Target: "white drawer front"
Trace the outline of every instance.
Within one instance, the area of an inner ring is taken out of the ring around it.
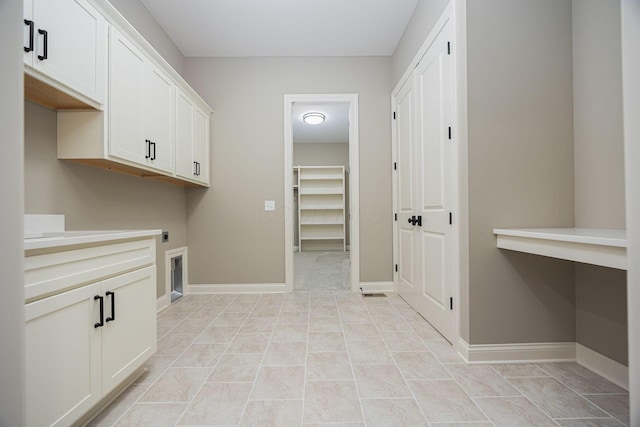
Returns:
[[[104,279],[155,263],[155,240],[151,238],[140,240],[122,242],[93,247],[83,247],[76,249],[50,253],[27,252],[25,259],[25,301],[28,302],[81,286],[88,283]]]

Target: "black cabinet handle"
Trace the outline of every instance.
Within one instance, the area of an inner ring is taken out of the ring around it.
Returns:
[[[408,223],[411,224],[412,224],[412,218],[408,218]]]
[[[201,171],[200,164],[201,163],[197,162],[197,173],[198,171],[197,175],[199,176],[201,175]]]
[[[145,158],[148,159],[151,157],[150,150],[151,152],[151,141],[147,139],[145,140],[146,148],[146,153]]]
[[[156,158],[156,143],[150,140],[146,140],[148,143],[148,155],[144,158],[147,158],[151,160],[155,160]],[[153,148],[153,153],[152,155],[151,148],[152,146]]]
[[[99,300],[100,302],[99,308],[100,310],[100,321],[94,324],[94,328],[96,328],[104,326],[104,297],[97,295],[95,297],[94,295],[94,300]]]
[[[111,316],[106,318],[106,322],[114,321],[115,319],[115,292],[111,291],[107,291],[105,294],[107,297],[111,295]]]
[[[422,225],[422,216],[417,216],[416,219],[417,224],[420,228]]]
[[[193,173],[196,177],[197,175],[197,162],[194,161],[193,163],[194,165],[194,171]]]
[[[152,160],[155,160],[157,158],[156,155],[156,143],[154,142],[152,142],[153,146],[153,155]]]
[[[42,35],[43,35],[43,55],[39,55],[37,56],[39,60],[44,60],[48,58],[48,33],[46,30],[38,29],[38,33]]]
[[[34,50],[34,21],[26,19],[24,19],[24,24],[29,26],[29,42],[28,46],[24,47],[24,51],[26,52],[30,52]]]

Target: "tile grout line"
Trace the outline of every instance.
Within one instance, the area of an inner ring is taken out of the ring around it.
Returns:
[[[304,423],[304,418],[306,397],[307,375],[307,369],[309,350],[309,338],[311,322],[311,297],[309,294],[309,299],[308,303],[309,303],[308,309],[309,309],[308,315],[307,332],[307,337],[305,347],[305,363],[304,368],[303,387],[302,402],[301,421],[300,419],[301,427]]]
[[[408,380],[398,365],[396,360],[394,357],[392,352],[382,334],[380,329],[375,321],[372,322],[377,331],[380,335],[385,346],[390,355],[394,365],[400,374],[404,381],[410,393],[415,404],[418,408],[420,412],[429,426],[431,425],[431,422],[424,411],[422,407],[419,403],[410,385]],[[406,322],[406,320],[398,310],[393,305],[393,307],[403,320]],[[366,307],[367,311],[370,317],[369,307]]]
[[[354,366],[351,356],[346,338],[346,334],[344,328],[344,323],[342,317],[340,313],[340,307],[334,292],[334,299],[336,299],[336,305],[338,313],[338,317],[345,347],[350,368],[352,376],[352,380],[354,384],[356,395],[360,408],[360,413],[362,418],[362,422],[367,425],[365,416],[364,411],[364,407],[360,396],[358,384],[353,366]],[[370,318],[368,310],[367,309],[367,314]]]
[[[489,418],[484,410],[478,406],[477,400],[484,398],[523,398],[535,407],[555,425],[560,425],[561,420],[602,419],[609,419],[621,425],[625,425],[625,423],[595,403],[590,401],[587,397],[592,396],[621,396],[628,395],[628,392],[612,392],[580,393],[552,374],[539,364],[532,364],[546,375],[540,376],[507,377],[501,374],[493,365],[489,365],[494,372],[501,378],[517,390],[521,394],[518,396],[478,396],[472,397],[466,389],[462,387],[456,378],[435,380],[426,380],[429,381],[453,381],[473,403],[473,405],[490,421],[483,421],[495,426],[494,422]],[[429,425],[437,426],[443,423],[438,421],[432,422],[428,420],[414,393],[409,384],[413,380],[408,380],[400,368],[394,356],[394,353],[419,353],[423,352],[432,354],[437,362],[444,367],[446,372],[451,373],[450,367],[460,365],[460,363],[444,363],[431,349],[426,342],[431,341],[443,341],[433,339],[429,340],[421,338],[420,334],[417,333],[410,322],[412,321],[409,310],[416,311],[407,305],[407,312],[401,311],[399,306],[390,302],[384,303],[385,308],[387,304],[393,308],[393,314],[387,313],[384,310],[381,315],[398,316],[402,319],[410,331],[413,331],[420,338],[419,342],[423,344],[426,348],[422,351],[405,351],[391,352],[389,345],[381,332],[382,330],[376,321],[378,314],[375,317],[371,314],[376,312],[377,304],[368,304],[361,298],[347,298],[338,304],[338,295],[344,291],[336,290],[330,291],[323,291],[327,294],[331,293],[332,299],[337,309],[337,314],[341,331],[351,372],[356,394],[357,401],[360,405],[360,412],[362,417],[362,421],[367,425],[363,402],[376,399],[390,401],[404,399],[408,399],[405,397],[387,397],[375,398],[377,397],[366,398],[360,396],[358,383],[355,374],[354,366],[349,349],[345,325],[371,324],[379,334],[384,345],[391,356],[392,362],[388,363],[373,363],[357,364],[364,366],[389,365],[390,363],[397,369],[409,390],[414,402]],[[551,378],[575,394],[579,396],[591,406],[601,411],[604,415],[599,417],[593,416],[589,417],[567,418],[553,418],[541,407],[535,403],[516,386],[511,380],[521,379],[519,378]],[[240,295],[236,294],[224,305],[219,305],[223,309],[214,317],[210,318],[203,330],[198,334],[193,334],[194,338],[181,353],[173,355],[174,354],[160,355],[156,354],[153,356],[176,356],[169,366],[159,373],[156,379],[149,383],[133,383],[130,385],[141,386],[147,386],[140,396],[127,406],[114,422],[114,425],[121,421],[130,411],[134,405],[185,404],[185,408],[180,414],[175,425],[178,425],[180,421],[191,408],[196,397],[201,391],[211,374],[219,364],[223,357],[228,354],[250,354],[248,353],[227,353],[232,343],[241,333],[242,329],[249,321],[251,316],[256,310],[260,301],[264,298],[266,294],[260,294],[259,298],[250,306],[248,313],[242,303],[238,308],[242,311],[238,312],[229,312],[235,314],[246,313],[246,316],[238,326],[238,328],[231,339],[227,342],[220,356],[215,363],[210,367],[191,367],[194,368],[211,368],[208,375],[190,400],[186,402],[140,402],[140,399],[156,384],[160,381],[180,358],[184,356],[187,351],[194,346],[196,342],[215,321],[222,316],[231,305],[239,299]],[[287,293],[279,307],[268,307],[277,311],[277,315],[264,351],[258,367],[258,372],[251,383],[249,394],[240,414],[239,422],[235,426],[242,422],[246,413],[253,392],[256,386],[259,372],[264,368],[267,354],[272,343],[280,341],[274,341],[275,333],[275,329],[284,312],[287,300]],[[302,417],[301,424],[305,426],[304,412],[306,405],[306,390],[308,383],[307,379],[310,336],[311,325],[313,317],[311,310],[311,297],[314,292],[304,292],[307,296],[306,302],[307,314],[306,318],[307,322],[306,340],[302,400]],[[184,305],[190,312],[179,310],[171,316],[181,319],[174,326],[166,331],[163,335],[155,339],[159,340],[171,335],[170,332],[189,319],[200,319],[200,317],[192,318],[191,316],[196,312],[204,308],[214,297],[210,297],[198,303],[191,303]],[[367,316],[367,323],[357,322],[345,322],[341,314],[343,311],[349,315],[347,320],[351,320],[359,318],[352,311],[363,307]],[[215,383],[227,384],[250,383],[247,381],[224,381]],[[299,399],[259,399],[265,401],[299,401]],[[398,331],[384,330],[391,335],[397,335]],[[337,351],[322,351],[316,353],[344,353]],[[319,383],[325,381],[330,382],[334,380],[317,380]],[[289,367],[301,365],[276,365]],[[356,424],[356,422],[347,422],[344,424]],[[589,380],[585,380],[585,384],[591,384]],[[336,422],[330,422],[329,425],[334,424],[339,424]],[[218,325],[221,326],[237,326],[235,325]],[[178,335],[193,335],[191,334],[175,334]],[[96,414],[96,419],[101,414]],[[246,332],[253,334],[258,332]],[[179,368],[190,368],[185,366]],[[259,353],[249,353],[252,354],[261,354]],[[573,373],[569,370],[568,374]],[[216,304],[212,307],[218,307]],[[463,424],[467,422],[459,422]],[[295,293],[288,295],[295,295]],[[352,313],[355,317],[351,316]]]
[[[609,413],[593,402],[587,399],[575,389],[566,384],[562,381],[553,375],[538,364],[534,365],[549,375],[546,377],[531,377],[534,378],[551,378],[556,381],[560,384],[565,387],[585,401],[589,404],[593,406],[607,415],[611,418],[624,425],[624,423],[614,416]],[[565,419],[563,418],[555,418],[532,400],[527,396],[514,384],[508,379],[510,378],[505,378],[508,382],[525,396],[533,405],[539,409],[546,415],[558,424],[555,420],[558,419]]]
[[[265,359],[273,338],[274,331],[280,317],[283,312],[284,305],[286,304],[286,293],[282,303],[278,308],[278,312],[274,326],[270,334],[266,347],[264,351],[255,376],[248,394],[247,399],[241,412],[239,420],[236,426],[238,426],[241,424],[244,417],[250,401],[251,401],[251,396],[255,388],[259,375],[263,368]],[[260,294],[261,296],[258,301],[263,298],[265,294]],[[239,332],[235,334],[237,336]]]
[[[123,412],[114,422],[111,426],[114,426],[130,411],[133,406],[137,404],[148,403],[158,403],[156,402],[139,402],[140,398],[150,390],[152,386],[156,384],[167,372],[171,368],[172,364],[180,358],[193,343],[193,341],[182,353],[178,354],[173,362],[160,374],[158,376],[140,396],[126,408]],[[190,316],[192,314],[188,314],[187,316],[172,328],[167,331],[163,336],[163,337],[169,334],[170,331],[176,327]],[[171,402],[174,403],[187,403],[185,410],[185,412],[188,407],[190,402]],[[206,300],[197,307],[199,308],[204,305],[207,301]],[[184,410],[178,419],[179,422],[184,413]],[[221,313],[219,313],[215,318],[210,321],[213,322]],[[194,340],[195,341],[202,333],[195,337]],[[226,308],[230,302],[224,307]],[[170,306],[166,308],[171,308]]]
[[[187,404],[185,408],[177,420],[175,425],[177,425],[180,421],[185,415],[191,406],[193,402],[204,386],[207,382],[207,380],[224,355],[226,351],[230,346],[233,338],[227,345],[219,358],[214,365],[210,370],[207,376],[193,396]],[[173,363],[175,363],[181,356],[185,354],[188,349],[198,340],[213,323],[216,320],[220,317],[233,302],[237,300],[238,296],[236,294],[235,298],[231,299],[220,313],[208,323],[208,324],[203,330],[194,340]],[[242,326],[241,324],[238,330],[239,331]],[[206,302],[201,305],[202,308]],[[171,368],[170,366],[167,370]],[[189,318],[190,314],[187,318]]]

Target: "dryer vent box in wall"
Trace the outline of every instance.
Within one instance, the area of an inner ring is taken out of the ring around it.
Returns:
[[[163,231],[162,234],[162,242],[165,243],[169,241],[169,232],[167,231]]]

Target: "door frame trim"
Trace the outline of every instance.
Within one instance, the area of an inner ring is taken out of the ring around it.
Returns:
[[[358,94],[284,94],[284,214],[285,236],[285,292],[292,292],[294,288],[294,251],[293,172],[293,149],[292,110],[293,104],[297,102],[322,103],[345,103],[349,104],[349,198],[350,216],[349,220],[350,256],[350,270],[351,290],[357,293],[360,281],[359,232],[359,136],[358,109]]]
[[[446,23],[450,21],[453,28],[453,48],[451,53],[453,62],[453,129],[454,135],[452,175],[454,217],[452,235],[452,292],[454,300],[454,332],[452,345],[458,352],[460,348],[459,343],[463,333],[461,326],[464,318],[467,324],[464,333],[468,336],[468,259],[461,256],[464,251],[468,249],[468,228],[465,224],[468,220],[467,183],[467,165],[466,161],[467,145],[467,85],[466,62],[466,0],[453,0],[445,9],[408,66],[391,93],[391,107],[393,112],[397,112],[396,97],[419,63]],[[393,256],[394,264],[398,263],[398,238],[397,223],[392,218],[393,244]],[[397,163],[397,131],[396,120],[392,119],[392,160]],[[397,172],[395,169],[392,177],[393,209],[397,212],[398,199],[397,188]],[[393,272],[394,291],[398,290],[398,272]],[[466,284],[466,298],[463,302],[461,288],[461,284]]]

